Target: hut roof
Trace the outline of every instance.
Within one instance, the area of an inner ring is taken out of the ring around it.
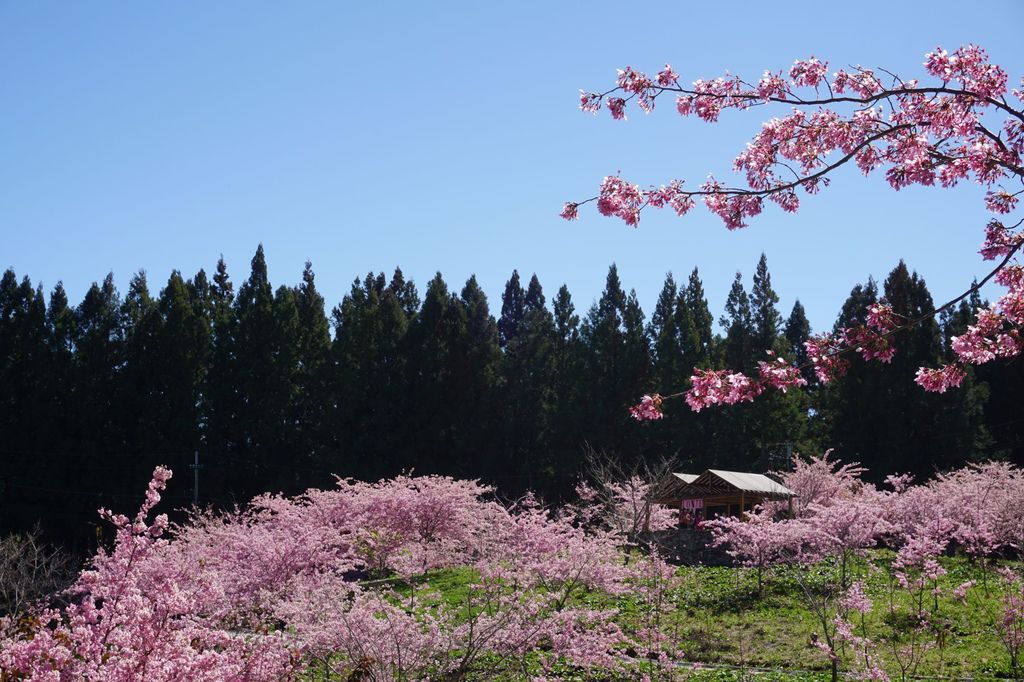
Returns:
[[[795,492],[767,476],[761,474],[709,469],[700,474],[673,473],[657,495],[659,499],[668,500],[686,498],[711,497],[724,494],[743,493],[773,499],[789,499],[796,496]]]
[[[714,490],[727,489],[769,496],[787,498],[796,496],[796,493],[781,484],[762,474],[709,469],[688,484],[694,489],[705,488]]]

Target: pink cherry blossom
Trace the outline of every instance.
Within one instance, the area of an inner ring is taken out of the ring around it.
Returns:
[[[734,75],[698,80],[686,87],[668,65],[653,78],[631,67],[619,70],[615,88],[603,94],[581,92],[581,109],[594,112],[605,100],[613,118],[622,119],[631,100],[647,113],[660,93],[675,93],[677,113],[714,123],[726,109],[745,110],[757,105],[784,105],[785,112],[764,122],[759,132],[735,159],[732,168],[743,175],[746,186],[731,186],[711,176],[696,188],[686,190],[681,179],[648,191],[616,176],[604,180],[597,201],[598,212],[637,227],[643,209],[671,207],[679,216],[688,213],[698,199],[731,230],[742,228],[763,211],[766,198],[788,213],[800,210],[799,189],[814,195],[827,186],[832,172],[852,160],[865,175],[880,171],[895,191],[913,185],[952,187],[968,179],[986,186],[985,209],[1004,216],[1018,210],[1020,191],[1005,189],[1024,179],[1024,87],[1008,91],[1008,75],[977,45],[965,45],[951,52],[939,47],[925,55],[924,80],[900,78],[884,70],[858,66],[828,74],[828,63],[814,57],[794,61],[785,80],[781,71],[765,71],[754,85]],[[1024,323],[1024,279],[1012,258],[1024,243],[1021,220],[1012,225],[990,220],[981,252],[985,259],[1004,259],[989,277],[1008,289],[993,309],[1002,322],[997,327],[980,318],[960,342],[960,361],[977,364],[1024,353],[1018,327]],[[847,363],[844,354],[855,351],[868,360],[890,362],[897,351],[892,332],[921,320],[897,320],[890,309],[867,310],[867,323],[810,340],[806,345],[817,379],[824,383],[844,373]],[[686,397],[692,409],[749,400],[774,381],[788,385],[771,365],[758,381],[731,371],[714,375],[698,374]],[[962,383],[962,369],[956,364],[937,369],[921,368],[916,382],[927,390],[942,392]],[[566,219],[576,219],[575,208],[562,211]]]
[[[764,390],[764,385],[745,375],[724,370],[705,370],[695,369],[695,373],[691,378],[691,388],[686,394],[686,401],[694,411],[698,412],[705,407],[718,404],[733,404],[744,401],[751,402]]]
[[[948,364],[936,369],[920,367],[915,377],[915,382],[930,392],[943,393],[950,388],[958,388],[966,377],[966,373],[961,366],[954,364]]]
[[[664,415],[661,410],[662,399],[660,395],[655,394],[653,395],[644,395],[640,403],[630,408],[630,413],[633,418],[639,421],[654,420],[662,419]]]

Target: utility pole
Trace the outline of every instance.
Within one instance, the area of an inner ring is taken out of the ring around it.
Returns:
[[[199,492],[199,469],[203,467],[199,463],[199,455],[198,450],[194,450],[194,462],[190,467],[193,471],[194,475],[193,494],[193,506],[198,506]]]

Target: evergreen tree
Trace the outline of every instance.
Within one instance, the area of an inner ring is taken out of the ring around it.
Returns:
[[[231,485],[232,490],[244,491],[247,496],[270,489],[279,473],[275,450],[278,443],[282,421],[281,402],[291,397],[279,393],[288,388],[281,385],[278,360],[276,353],[279,344],[278,313],[275,309],[275,297],[269,281],[263,246],[259,245],[251,263],[250,277],[240,286],[235,302],[237,322],[233,368],[239,399],[233,438],[239,454],[239,469],[233,472],[236,483]]]
[[[784,332],[786,351],[786,356],[798,365],[804,365],[808,363],[808,356],[804,343],[811,337],[811,329],[809,321],[806,316],[805,310],[801,302],[797,299],[785,324]],[[812,368],[807,368],[804,377],[810,383],[814,375]]]
[[[685,300],[697,342],[694,348],[692,361],[686,364],[705,369],[711,367],[715,353],[716,343],[713,328],[713,317],[710,311],[698,270],[694,268],[689,277],[687,287],[685,291]]]
[[[503,435],[505,466],[501,473],[514,488],[550,489],[553,485],[554,465],[551,432],[556,400],[556,334],[554,317],[546,307],[546,300],[539,280],[534,273],[523,297],[522,319],[515,336],[510,339],[505,351],[503,368],[504,384],[502,392]]]
[[[51,450],[53,442],[53,413],[48,390],[52,387],[48,355],[45,299],[41,289],[35,289],[27,276],[19,284],[13,270],[7,270],[0,280],[0,376],[0,532],[27,527],[41,516],[52,522],[53,510],[48,495],[39,488],[41,481],[48,480],[51,486],[61,480],[61,453]]]
[[[587,404],[586,431],[592,447],[622,454],[628,449],[633,457],[638,456],[637,438],[642,437],[628,418],[627,409],[646,388],[650,369],[650,352],[643,325],[643,314],[633,293],[628,299],[621,285],[614,263],[609,269],[605,288],[600,299],[591,309],[580,331],[587,355],[587,381],[591,397]]]
[[[644,323],[645,317],[638,300],[635,290],[631,289],[627,298],[623,313],[625,382],[627,386],[635,387],[638,392],[643,390],[650,385],[652,365],[652,348]]]
[[[73,391],[74,341],[77,335],[74,310],[70,306],[62,282],[58,282],[51,293],[49,306],[46,312],[46,330],[47,356],[46,387],[48,420],[47,437],[43,442],[47,444],[47,449],[59,454],[63,463],[66,454],[70,449],[69,439],[70,431],[69,419],[70,411],[69,400]]]
[[[400,269],[396,269],[390,285],[378,287],[379,279],[369,275],[362,281],[355,279],[350,292],[333,312],[335,336],[331,349],[332,369],[329,421],[331,452],[328,465],[331,472],[341,475],[374,478],[411,466],[411,454],[406,432],[411,415],[418,408],[408,398],[406,369],[409,365],[405,338],[410,319],[407,313],[409,302],[419,300],[414,284],[405,281]]]
[[[753,460],[747,468],[751,470],[768,470],[788,466],[793,450],[804,451],[813,446],[808,439],[808,414],[809,400],[804,390],[796,389],[784,393],[772,391],[756,402],[750,411],[752,440],[748,456]],[[775,305],[780,299],[772,287],[766,256],[762,253],[756,268],[751,295],[752,317],[754,336],[752,348],[754,361],[767,360],[766,351],[785,357],[791,353],[789,338],[782,335],[782,318]],[[799,333],[795,326],[790,332]],[[798,318],[793,324],[801,325]],[[809,327],[802,333],[809,333]],[[802,316],[802,307],[798,310]]]
[[[208,369],[212,339],[212,325],[207,315],[209,287],[201,270],[190,287],[178,271],[172,271],[157,303],[162,323],[158,336],[156,349],[158,370],[155,378],[161,398],[158,419],[162,450],[176,454],[178,467],[183,467],[191,461],[190,455],[201,446],[201,406],[203,402],[203,388]]]
[[[679,292],[671,272],[667,274],[655,307],[647,333],[653,341],[654,357],[653,373],[655,390],[663,393],[674,392],[682,385],[682,381],[690,368],[685,367],[677,313],[677,307]],[[682,308],[688,311],[683,300]]]
[[[451,363],[453,404],[462,406],[452,416],[454,439],[454,460],[443,467],[453,474],[468,476],[491,470],[500,458],[500,453],[495,451],[499,442],[500,424],[495,417],[499,406],[498,389],[501,382],[501,355],[497,322],[490,313],[488,302],[474,275],[468,279],[462,290],[460,299],[452,301],[448,310],[462,312],[450,315],[449,332],[453,335],[450,342],[453,353]]]
[[[422,307],[407,332],[405,346],[409,364],[408,382],[409,398],[415,407],[410,412],[407,427],[408,438],[416,440],[416,448],[406,452],[406,466],[411,466],[423,473],[443,471],[448,462],[460,462],[459,455],[463,453],[458,443],[459,412],[465,407],[456,385],[455,365],[461,362],[459,336],[465,334],[466,310],[458,298],[450,295],[441,273],[437,273],[427,286]]]
[[[552,417],[552,460],[558,483],[564,484],[579,471],[583,460],[583,446],[587,439],[584,423],[585,397],[590,394],[584,348],[580,334],[580,319],[567,286],[563,284],[557,293],[552,305],[554,325],[553,354],[554,375],[552,379],[554,402],[554,413]],[[566,492],[561,485],[558,490]]]
[[[851,366],[844,377],[830,384],[822,394],[822,414],[828,427],[828,434],[840,457],[847,461],[860,461],[880,478],[891,471],[905,471],[923,476],[979,455],[986,446],[987,438],[982,422],[985,391],[970,380],[963,390],[942,395],[925,393],[912,382],[920,366],[936,366],[943,357],[941,330],[934,319],[928,319],[914,328],[897,333],[894,342],[898,350],[889,366],[864,361],[853,353],[847,356]],[[884,285],[885,299],[902,319],[915,319],[933,313],[934,307],[924,280],[901,261],[886,278]],[[863,316],[865,307],[876,300],[877,288],[870,279],[867,285],[855,287],[841,312],[835,328],[840,329],[857,323]]]
[[[120,297],[115,287],[112,273],[106,276],[101,285],[93,283],[75,312],[74,367],[73,385],[77,394],[70,402],[72,417],[71,431],[81,453],[80,465],[85,468],[87,460],[105,455],[115,457],[124,455],[125,442],[119,413],[117,399],[125,353],[124,327]]]
[[[417,290],[413,281],[406,281],[400,268],[396,267],[391,280],[388,286],[389,291],[398,301],[405,315],[406,319],[411,320],[419,310],[421,303]]]
[[[294,376],[295,396],[291,410],[294,431],[292,437],[296,454],[296,468],[310,470],[314,476],[325,480],[330,468],[327,443],[329,436],[326,426],[329,391],[328,365],[330,350],[330,334],[324,299],[316,287],[312,264],[307,260],[302,275],[302,280],[295,292],[297,323],[295,334],[295,358],[297,363]]]
[[[836,322],[833,328],[833,333],[839,333],[845,328],[853,326],[863,322],[866,310],[868,306],[878,302],[878,287],[873,277],[869,276],[866,284],[858,284],[853,287],[850,294],[842,306]]]
[[[857,354],[848,354],[843,358],[849,362],[849,368],[842,378],[835,379],[817,389],[815,408],[818,414],[816,427],[822,440],[834,448],[842,460],[862,462],[868,449],[873,446],[864,440],[874,431],[879,398],[881,394],[880,375],[876,367],[869,367]],[[874,279],[870,276],[865,284],[856,283],[841,308],[833,328],[833,334],[841,334],[843,329],[859,323],[868,305],[878,302],[878,288]]]
[[[203,459],[209,463],[206,472],[219,493],[228,497],[236,486],[236,470],[240,468],[240,415],[242,396],[236,374],[238,321],[234,304],[234,286],[230,278],[222,255],[218,260],[209,293],[207,313],[212,340],[209,363],[202,392],[202,441]],[[194,298],[200,301],[206,298],[201,279],[197,277],[193,284]]]
[[[750,298],[752,319],[754,331],[753,345],[754,361],[763,360],[765,351],[782,350],[777,348],[782,322],[781,316],[774,305],[780,300],[771,284],[771,277],[768,270],[766,256],[762,252],[753,279],[753,286]]]
[[[725,304],[725,314],[720,318],[719,323],[726,333],[724,344],[724,361],[726,366],[749,374],[753,371],[755,363],[752,353],[753,344],[756,331],[754,327],[749,297],[744,289],[741,273],[737,272]]]
[[[118,486],[125,490],[141,475],[143,486],[154,466],[163,461],[165,443],[158,422],[163,415],[162,393],[158,384],[161,379],[158,350],[162,321],[158,308],[150,293],[145,271],[140,271],[132,277],[122,307],[122,317],[125,327],[125,353],[117,412],[124,421],[127,450],[133,454],[125,457],[125,467],[117,472]]]
[[[520,283],[520,278],[517,270],[513,270],[511,277],[506,283],[505,289],[502,298],[502,305],[501,316],[498,321],[500,347],[504,350],[513,342],[518,335],[525,315],[525,294]]]
[[[966,299],[960,301],[958,305],[944,310],[940,313],[940,325],[943,341],[944,360],[954,362],[957,358],[951,347],[953,337],[963,334],[974,319],[975,311],[986,306],[981,299],[980,293],[975,289]],[[978,286],[976,278],[972,283],[972,289]]]
[[[131,468],[132,453],[128,453],[124,430],[125,422],[120,410],[119,392],[125,356],[125,330],[120,297],[115,287],[112,274],[108,274],[101,284],[93,283],[75,311],[75,331],[71,391],[66,403],[69,409],[69,444],[71,448],[65,469],[69,479],[76,482],[75,489],[95,493],[96,497],[79,496],[67,501],[77,519],[86,519],[99,506],[113,506],[116,494],[123,492],[121,473]]]

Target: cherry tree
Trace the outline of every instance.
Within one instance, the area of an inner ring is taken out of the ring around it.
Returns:
[[[1010,219],[1024,190],[1024,90],[1008,88],[1008,75],[977,46],[968,45],[951,52],[937,48],[925,56],[926,80],[904,79],[885,70],[858,66],[829,73],[829,64],[814,57],[795,61],[788,73],[767,71],[754,83],[733,75],[684,84],[669,64],[652,77],[629,67],[619,70],[616,84],[604,92],[580,91],[580,109],[597,114],[604,106],[614,119],[625,119],[629,105],[651,113],[660,97],[673,97],[677,113],[715,123],[724,110],[779,105],[789,108],[789,113],[769,120],[734,161],[733,169],[745,175],[746,186],[730,186],[712,176],[694,188],[679,179],[646,189],[617,175],[605,177],[595,197],[564,204],[562,218],[576,220],[581,206],[595,201],[598,212],[637,227],[644,210],[668,208],[682,217],[699,202],[722,219],[729,230],[742,228],[771,201],[787,212],[797,212],[801,193],[816,194],[828,186],[835,170],[852,162],[866,175],[880,171],[894,191],[914,184],[949,188],[969,179],[986,186],[985,208],[994,215],[985,225],[981,257],[999,262],[976,286],[928,315],[950,308],[993,279],[1007,290],[990,308],[977,310],[974,323],[951,343],[958,360],[938,368],[920,368],[915,381],[928,391],[941,392],[960,385],[966,375],[965,366],[1018,355],[1024,350],[1024,268],[1013,258],[1024,242],[1023,221]],[[695,412],[712,405],[751,401],[769,388],[785,391],[805,383],[799,368],[777,357],[759,362],[756,377],[729,370],[695,369],[689,390],[667,396],[647,395],[630,413],[639,420],[660,418],[663,399],[682,396]],[[864,323],[809,339],[805,345],[816,376],[823,384],[843,374],[847,366],[846,353],[859,353],[866,359],[889,363],[896,352],[894,333],[925,320],[902,318],[885,301],[868,307]]]
[[[0,678],[44,682],[70,682],[74,680],[106,680],[113,682],[192,680],[211,682],[268,682],[294,679],[297,671],[296,647],[280,632],[242,635],[232,633],[207,617],[206,608],[219,586],[194,566],[185,566],[169,561],[154,561],[166,548],[167,515],[162,514],[149,521],[150,514],[172,473],[161,466],[155,470],[142,507],[134,519],[102,509],[100,514],[116,526],[115,546],[109,553],[101,550],[71,588],[72,601],[64,610],[47,609],[35,614],[28,631],[0,641]]]
[[[193,679],[214,682],[254,682],[314,677],[320,670],[327,679],[472,679],[565,663],[582,668],[622,669],[644,663],[620,652],[621,647],[662,651],[672,647],[651,629],[669,607],[670,568],[657,558],[634,559],[623,550],[623,530],[603,523],[587,523],[579,508],[550,509],[529,496],[509,507],[490,498],[490,487],[440,476],[403,476],[374,483],[340,480],[334,490],[311,490],[295,498],[263,494],[244,507],[223,513],[195,512],[185,524],[169,527],[166,515],[151,516],[171,471],[158,467],[136,517],[101,512],[117,529],[112,550],[100,551],[72,588],[73,602],[64,609],[39,609],[17,623],[0,621],[0,679],[58,682],[65,680]],[[618,609],[593,607],[592,594],[621,595],[644,589],[647,620],[620,627]],[[458,567],[472,577],[455,603],[416,586],[427,572]],[[623,491],[617,505],[632,504],[633,496]]]

